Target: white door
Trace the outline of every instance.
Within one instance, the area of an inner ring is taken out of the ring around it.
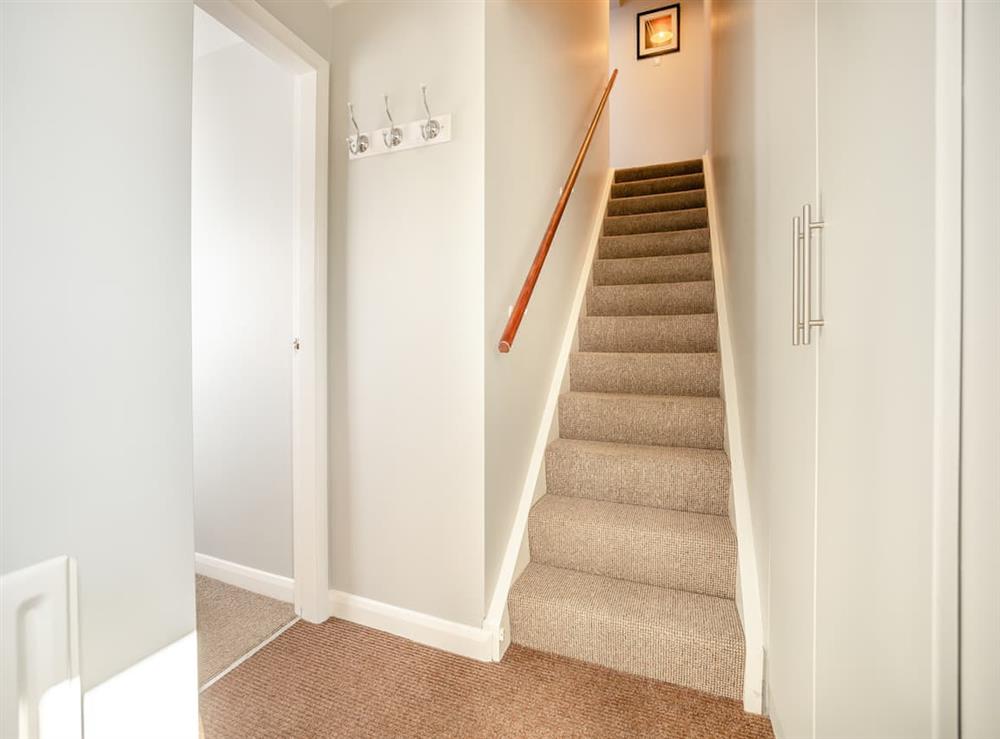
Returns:
[[[814,559],[800,555],[814,550],[816,333],[808,346],[793,325],[793,253],[803,253],[792,234],[793,218],[816,190],[816,130],[813,100],[815,96],[815,2],[757,3],[754,10],[762,52],[759,73],[770,82],[758,91],[769,98],[760,102],[761,117],[757,124],[764,154],[758,184],[758,243],[764,245],[756,267],[762,271],[757,285],[781,285],[783,289],[758,295],[758,308],[766,314],[765,326],[781,327],[758,336],[760,357],[777,357],[781,373],[760,369],[757,380],[762,401],[756,438],[756,461],[766,472],[757,477],[758,487],[767,487],[772,548],[769,554],[770,601],[767,616],[768,649],[767,662],[771,699],[779,695],[781,704],[768,707],[783,722],[779,729],[784,736],[803,737],[811,733]]]
[[[818,78],[819,178],[825,226],[822,231],[823,328],[819,332],[817,579],[815,737],[926,737],[932,733],[932,519],[935,244],[935,5],[931,3],[823,3],[818,6]]]
[[[996,626],[1000,623],[1000,425],[1000,297],[996,288],[1000,277],[1000,144],[996,134],[1000,125],[1000,3],[968,3],[964,10],[964,83],[963,286],[961,508],[961,722],[963,739],[992,739],[1000,726],[1000,635]]]

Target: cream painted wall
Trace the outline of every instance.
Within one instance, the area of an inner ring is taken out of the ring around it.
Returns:
[[[706,149],[706,68],[708,52],[707,31],[702,0],[682,0],[680,4],[680,52],[636,60],[636,17],[639,12],[671,5],[670,0],[631,0],[622,5],[610,2],[609,51],[609,68],[619,68],[619,76],[610,102],[611,122],[610,154],[613,167],[625,167],[700,157]]]
[[[607,120],[600,125],[511,352],[501,355],[496,348],[508,316],[508,307],[514,303],[607,80],[607,5],[603,1],[579,3],[570,15],[559,3],[495,0],[486,4],[486,200],[484,361],[486,393],[485,542],[485,600],[490,600],[508,541],[569,312],[587,248],[594,217],[604,207],[600,200],[609,165]],[[554,34],[568,41],[554,53],[550,41]]]
[[[173,643],[192,644],[195,625],[193,573],[190,284],[191,2],[165,3],[0,3],[2,66],[2,393],[2,494],[0,498],[0,571],[8,572],[61,553],[78,559],[83,689],[88,691]],[[175,736],[195,736],[196,662],[194,648],[182,650],[170,676],[161,675],[154,701],[144,692],[147,725],[135,726],[122,712],[87,736],[137,736],[152,727]]]
[[[285,70],[229,31],[234,44],[204,54],[205,37],[213,28],[221,35],[229,30],[196,7],[193,89],[192,255],[195,526],[197,552],[285,577],[292,577],[291,405],[294,89],[293,77]]]
[[[333,10],[329,292],[331,586],[338,590],[474,626],[483,619],[484,300],[484,3],[350,3]],[[431,110],[453,114],[453,140],[447,144],[348,162],[344,139],[349,134],[346,103],[354,102],[359,124],[368,131],[387,125],[381,95],[388,92],[397,122],[421,117],[420,83],[427,83]]]

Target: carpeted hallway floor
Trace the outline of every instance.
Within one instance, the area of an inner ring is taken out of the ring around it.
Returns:
[[[733,738],[761,739],[774,737],[768,719],[744,713],[737,702],[512,645],[501,664],[486,664],[463,658],[334,618],[320,626],[300,621],[208,689],[200,697],[206,739],[369,737],[608,737]]]
[[[196,575],[196,595],[199,677],[200,687],[295,618],[295,613],[292,605],[247,591],[208,577]]]

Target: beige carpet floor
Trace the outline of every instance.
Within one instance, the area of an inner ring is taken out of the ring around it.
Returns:
[[[333,618],[320,626],[300,621],[208,689],[200,696],[206,739],[369,737],[635,737],[772,739],[773,735],[768,719],[745,713],[738,702],[513,645],[500,664],[484,664]]]
[[[203,685],[296,617],[292,605],[247,591],[208,577],[196,575],[196,596],[199,672],[199,685]]]

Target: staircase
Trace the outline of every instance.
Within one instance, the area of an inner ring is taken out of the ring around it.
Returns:
[[[701,160],[616,170],[586,304],[578,329],[579,350],[569,357],[570,389],[559,400],[559,437],[548,446],[545,463],[547,492],[531,509],[528,526],[530,562],[511,590],[508,605],[514,643],[734,699],[742,698],[744,640],[735,604],[737,542],[728,517],[729,463],[723,448],[724,408],[720,395],[720,366],[704,180]]]

